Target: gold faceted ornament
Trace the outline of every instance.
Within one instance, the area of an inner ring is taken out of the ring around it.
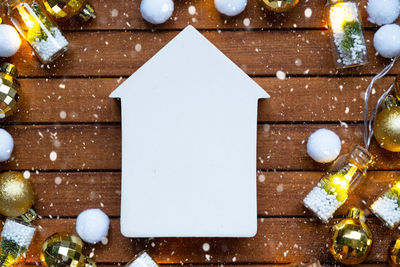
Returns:
[[[1,87],[0,94],[0,119],[4,119],[4,118],[9,116],[14,113],[17,108],[17,104],[20,98],[19,94],[20,86],[19,82],[15,78],[17,75],[17,71],[16,67],[12,64],[8,63],[3,63],[0,67],[0,89]]]
[[[52,235],[46,239],[42,246],[40,257],[41,262],[44,267],[57,267],[61,266],[65,267],[69,266],[74,267],[96,267],[96,264],[93,259],[87,258],[83,255],[82,251],[84,244],[82,240],[76,235],[65,232],[60,232]]]
[[[286,12],[290,10],[296,6],[299,2],[299,0],[262,0],[263,3],[266,8],[271,11],[276,12]]]
[[[28,212],[32,206],[34,202],[34,189],[32,184],[29,179],[25,179],[21,172],[9,171],[0,174],[0,214],[9,217],[17,217],[22,215]]]
[[[94,7],[86,0],[42,0],[45,7],[48,12],[57,19],[67,19],[72,17],[76,15],[85,22],[96,18]]]
[[[345,264],[358,264],[364,262],[371,250],[373,241],[372,238],[372,234],[368,227],[364,222],[365,218],[363,211],[357,208],[352,208],[349,212],[347,218],[334,225],[332,229],[333,234],[331,240],[330,251],[334,259],[339,262]]]
[[[392,244],[389,251],[389,262],[390,266],[396,267],[400,267],[400,236],[397,237],[397,238]]]
[[[374,128],[374,134],[375,138],[381,147],[392,152],[400,152],[400,108],[399,101],[394,95],[390,95],[385,98],[384,107],[377,115],[375,119]]]

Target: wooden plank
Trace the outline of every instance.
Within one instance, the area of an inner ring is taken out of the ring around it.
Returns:
[[[264,10],[260,1],[254,0],[249,0],[247,8],[243,13],[236,17],[230,18],[219,14],[215,8],[213,1],[199,0],[180,2],[175,2],[175,10],[173,16],[167,23],[160,25],[152,25],[145,22],[142,18],[139,9],[140,1],[130,0],[97,0],[91,1],[96,10],[97,15],[97,19],[87,24],[81,24],[77,19],[70,20],[66,23],[61,23],[61,27],[65,30],[79,30],[82,28],[86,30],[127,30],[138,29],[143,30],[166,29],[181,29],[190,24],[200,29],[256,29],[263,28],[270,29],[293,28],[318,28],[325,27],[324,15],[325,2],[311,1],[301,1],[295,9],[288,13],[284,14],[277,14]],[[364,7],[366,6],[368,0],[359,0],[359,8],[365,27],[375,27],[367,20],[368,15]],[[194,6],[197,10],[193,15],[188,12],[189,6]],[[311,17],[306,17],[304,11],[309,8],[312,12]],[[250,18],[250,25],[245,26],[243,22],[245,18]]]
[[[63,172],[39,173],[31,172],[31,179],[35,186],[37,197],[35,208],[41,216],[49,217],[66,216],[71,217],[76,216],[82,211],[89,208],[100,208],[110,216],[120,216],[120,198],[121,178],[119,172],[77,172],[67,173]],[[322,172],[259,172],[257,185],[258,199],[258,216],[313,216],[302,206],[302,201],[306,195],[320,179]],[[400,173],[396,172],[377,172],[371,171],[364,181],[350,197],[344,206],[335,215],[344,215],[351,206],[368,207],[376,198]],[[276,203],[285,203],[285,205],[276,205]],[[73,205],[66,205],[66,203],[73,203]]]
[[[366,67],[336,71],[334,68],[329,41],[325,31],[312,31],[296,30],[294,31],[228,31],[218,32],[214,31],[204,32],[205,36],[249,75],[274,75],[280,70],[290,75],[323,75],[340,74],[353,75],[374,74],[379,72],[389,61],[376,56],[372,45],[373,31],[366,32],[370,62]],[[22,76],[117,76],[129,76],[142,65],[179,32],[169,31],[156,34],[149,32],[75,32],[65,34],[71,43],[70,48],[66,55],[55,63],[48,66],[41,65],[25,42],[19,52],[10,60],[18,66]],[[399,64],[390,72],[396,75],[400,70]]]
[[[121,154],[121,131],[119,125],[64,125],[56,126],[42,125],[38,126],[9,126],[5,127],[13,136],[15,140],[15,149],[12,159],[2,165],[2,169],[37,170],[116,170],[121,168],[120,158]],[[266,124],[258,126],[258,160],[257,169],[300,170],[324,170],[326,166],[314,162],[306,153],[306,140],[313,131],[323,127],[336,131],[343,141],[343,153],[347,152],[356,144],[362,145],[362,125],[321,125],[317,124],[309,125],[305,124],[299,125],[273,125]],[[375,141],[372,141],[371,152],[378,157],[376,165],[371,169],[383,170],[400,169],[400,162],[397,154],[378,148]],[[49,156],[51,152],[55,152],[57,156],[56,160],[52,161]]]
[[[271,95],[271,99],[261,100],[259,104],[258,121],[263,122],[337,121],[361,121],[363,114],[363,93],[371,78],[367,77],[349,77],[331,78],[325,77],[303,78],[292,77],[282,80],[272,77],[253,79]],[[67,122],[121,122],[119,101],[107,97],[125,79],[115,78],[77,79],[51,78],[53,79],[20,79],[22,86],[19,112],[7,119],[5,123],[31,123],[38,122],[42,123]],[[393,81],[394,77],[387,77],[375,84],[376,92],[372,97],[371,104],[376,102],[378,97]]]
[[[263,263],[283,263],[307,260],[311,257],[315,257],[323,262],[332,262],[326,244],[329,239],[329,228],[332,224],[326,225],[314,220],[299,218],[295,219],[285,218],[267,218],[258,220],[258,234],[253,238],[183,238],[131,239],[124,238],[120,233],[118,219],[112,219],[109,241],[107,245],[97,245],[94,252],[97,261],[102,263],[117,262],[127,262],[137,253],[146,248],[158,263],[246,263],[250,262]],[[28,263],[37,262],[41,245],[44,239],[51,234],[61,231],[75,232],[75,220],[71,219],[50,220],[45,219],[37,222],[41,227],[37,234],[28,254]],[[376,218],[372,218],[367,221],[374,235],[374,244],[372,252],[366,262],[386,262],[389,245],[395,235],[384,227]],[[202,249],[203,243],[208,243],[211,249],[207,252]]]

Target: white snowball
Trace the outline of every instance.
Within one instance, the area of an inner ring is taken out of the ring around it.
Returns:
[[[235,16],[239,14],[245,9],[247,4],[247,0],[214,0],[215,6],[218,11],[222,14],[229,16]]]
[[[87,209],[79,214],[76,221],[76,231],[81,238],[85,242],[93,244],[99,242],[107,236],[109,228],[110,221],[108,217],[104,212],[99,209]]]
[[[13,149],[14,146],[14,142],[12,137],[6,130],[2,129],[0,129],[0,162],[7,161],[11,156]]]
[[[140,11],[142,15],[143,18],[148,22],[154,24],[161,24],[165,22],[171,17],[174,10],[174,2],[171,0],[142,0],[140,7]]]
[[[320,163],[327,163],[335,160],[340,153],[341,149],[341,141],[338,135],[334,132],[327,129],[323,128],[316,131],[309,136],[307,144],[307,152],[310,157],[316,161]]]
[[[367,11],[369,15],[368,21],[369,19],[369,21],[378,25],[381,25],[393,23],[396,20],[400,13],[400,0],[369,0],[368,2]]]
[[[21,40],[19,36],[17,31],[12,26],[4,24],[0,24],[0,57],[10,57],[14,55],[18,50],[20,46],[21,42]]]
[[[386,58],[391,58],[400,55],[400,26],[396,24],[389,24],[383,26],[375,33],[374,38],[374,46],[377,52],[382,56]]]

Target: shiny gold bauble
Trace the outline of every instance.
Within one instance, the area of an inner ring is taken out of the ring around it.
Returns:
[[[95,11],[92,5],[86,0],[42,0],[45,7],[48,12],[57,19],[67,19],[72,17],[76,15],[85,22],[90,20],[96,18]]]
[[[372,233],[364,222],[365,218],[363,211],[357,208],[352,208],[349,212],[348,217],[332,227],[333,234],[330,247],[330,251],[334,259],[339,262],[345,264],[358,264],[364,261],[367,257],[371,249],[373,241],[372,240]]]
[[[263,3],[266,8],[271,11],[276,12],[286,12],[293,8],[298,4],[299,0],[262,0]]]
[[[400,267],[400,236],[397,237],[397,238],[392,244],[389,251],[389,264],[392,266]]]
[[[382,147],[387,150],[394,152],[400,152],[400,106],[395,106],[390,108],[386,108],[379,112],[375,119],[374,130],[374,134],[375,138],[380,145]]]
[[[59,232],[61,233],[56,233],[47,238],[43,244],[40,256],[40,259],[44,267],[57,267],[61,266],[82,267],[95,267],[96,263],[91,259],[87,259],[82,253],[83,245],[83,241],[77,236],[69,233],[63,232]]]
[[[16,67],[12,64],[8,63],[3,63],[0,67],[0,89],[1,87],[0,94],[0,119],[2,119],[9,116],[15,112],[17,108],[17,104],[20,98],[19,94],[20,86],[19,82],[15,78],[17,75],[17,71]]]
[[[0,214],[9,217],[16,217],[22,215],[28,211],[32,206],[34,202],[34,190],[32,185],[29,179],[25,179],[21,172],[9,171],[0,174]]]

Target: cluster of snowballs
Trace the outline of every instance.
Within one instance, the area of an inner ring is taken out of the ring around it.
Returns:
[[[368,0],[367,11],[369,15],[369,21],[382,27],[375,33],[374,38],[374,46],[377,52],[382,56],[386,58],[390,58],[400,56],[400,26],[392,23],[399,17],[400,13],[400,0]]]
[[[174,10],[174,4],[173,0],[142,0],[140,7],[140,11],[143,19],[150,23],[155,24],[160,24],[164,23],[171,17]],[[245,8],[247,4],[247,0],[214,0],[215,8],[222,14],[228,16],[235,16],[241,13]]]

